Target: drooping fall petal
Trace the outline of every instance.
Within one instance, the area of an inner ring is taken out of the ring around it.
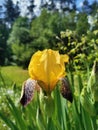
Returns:
[[[33,98],[34,92],[37,86],[37,82],[36,81],[29,78],[30,79],[28,79],[23,83],[21,96],[20,103],[24,106],[26,106]]]
[[[64,77],[66,75],[65,68],[65,64],[63,63],[68,62],[68,58],[69,59],[67,55],[60,55],[58,51],[55,51],[50,49],[46,49],[43,51],[39,51],[35,53],[32,57],[28,68],[29,70],[29,74],[31,78],[40,82],[41,82],[42,85],[40,85],[45,91],[49,93],[50,92],[54,89],[56,84],[60,78]]]

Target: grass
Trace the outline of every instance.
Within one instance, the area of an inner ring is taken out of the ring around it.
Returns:
[[[19,104],[20,95],[21,91],[22,83],[29,77],[28,72],[28,71],[21,68],[22,67],[14,66],[2,66],[4,67],[0,67],[0,111],[2,112],[3,116],[4,114],[9,117],[8,122],[9,123],[10,123],[9,119],[11,119],[11,114],[9,113],[8,106],[6,103],[6,95],[10,96],[11,98],[12,100],[13,98],[14,104]],[[3,130],[9,130],[9,128],[0,118],[0,130],[2,129]]]
[[[10,93],[9,95],[5,94],[5,96],[2,96],[2,103],[0,98],[0,102],[1,105],[0,110],[0,117],[3,121],[0,121],[0,128],[3,130],[53,130],[98,130],[98,122],[97,124],[98,116],[98,112],[97,110],[98,106],[98,102],[93,103],[92,100],[92,92],[90,88],[90,94],[87,90],[88,86],[88,84],[93,83],[89,75],[89,81],[87,77],[86,80],[86,85],[84,82],[85,76],[82,76],[80,71],[79,70],[80,73],[76,73],[74,74],[69,71],[67,76],[68,76],[69,81],[73,94],[73,102],[71,103],[62,97],[59,90],[59,83],[52,94],[52,96],[54,100],[55,105],[45,109],[46,108],[42,109],[40,105],[44,106],[40,100],[40,96],[38,92],[35,99],[35,96],[33,100],[27,107],[23,108],[17,101],[19,101],[20,92],[19,87],[15,87],[18,88],[18,91],[15,90],[12,95],[12,97]],[[9,66],[7,67],[2,67],[1,70],[2,77],[6,80],[6,83],[11,82],[16,82],[17,86],[21,84],[25,80],[29,77],[28,74],[27,70],[24,70],[19,67],[15,66]],[[52,116],[48,116],[46,112],[51,110],[49,109],[54,106],[54,110]],[[95,109],[97,113],[96,114],[92,114],[93,110],[92,108],[94,108]],[[85,89],[84,88],[86,87],[86,91],[84,91]],[[5,89],[8,90],[8,88]],[[3,106],[2,104],[3,101]],[[0,80],[1,81],[2,78]]]
[[[10,85],[14,83],[18,85],[16,86],[20,86],[23,82],[24,81],[29,77],[28,72],[27,70],[23,70],[21,67],[15,66],[4,66],[6,67],[1,67],[1,74],[4,80],[6,85]]]

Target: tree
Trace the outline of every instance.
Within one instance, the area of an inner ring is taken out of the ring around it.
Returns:
[[[9,57],[8,47],[6,42],[8,37],[9,31],[9,30],[6,25],[7,24],[1,23],[0,26],[0,65],[3,65],[8,64],[4,62],[8,61]]]
[[[90,4],[91,10],[91,14],[90,15],[92,22],[91,24],[92,30],[98,30],[98,2],[95,0],[92,4],[91,6]]]
[[[45,10],[47,9],[43,9],[43,10],[40,16],[33,20],[32,21],[30,34],[33,40],[32,43],[32,48],[34,48],[36,50],[41,50],[45,48],[49,48],[49,45],[48,40],[50,40],[46,37],[50,37],[51,33],[49,27],[48,29],[48,24],[50,17],[50,13]]]
[[[65,12],[69,12],[73,10],[76,10],[76,0],[47,0],[49,1],[45,0],[41,0],[41,8],[46,8],[48,10],[53,12],[57,11],[61,11],[67,13]]]
[[[10,36],[8,40],[8,44],[12,44],[17,42],[21,44],[21,43],[24,44],[28,43],[29,39],[29,22],[28,18],[24,17],[20,17],[14,22],[11,33],[10,32]]]
[[[32,19],[31,30],[30,34],[32,38],[33,39],[31,44],[33,49],[38,50],[42,50],[46,48],[50,48],[54,49],[56,45],[56,40],[57,42],[56,36],[59,36],[60,35],[60,31],[64,31],[66,29],[70,29],[74,30],[76,28],[75,17],[75,13],[73,12],[70,13],[72,14],[65,15],[61,13],[57,12],[54,12],[50,13],[52,12],[45,10],[47,9],[43,9],[40,16],[33,20]]]
[[[5,7],[5,11],[4,15],[5,13],[4,19],[5,17],[5,22],[9,25],[11,26],[15,20],[15,19],[19,17],[20,12],[18,4],[18,1],[16,5],[15,6],[12,0],[5,0],[4,6]]]
[[[59,10],[56,8],[56,1],[55,0],[51,0],[45,1],[46,0],[41,0],[41,4],[40,5],[41,9],[47,9],[47,10],[52,12],[57,11]]]
[[[14,7],[15,11],[15,19],[17,19],[20,15],[21,10],[19,6],[19,3],[18,0],[14,6],[16,7]]]
[[[76,0],[65,0],[67,1],[63,0],[58,0],[60,4],[60,7],[61,11],[67,13],[65,12],[70,12],[74,10],[75,12],[76,8]]]
[[[98,12],[98,1],[96,0],[94,0],[92,4],[90,5],[91,11],[91,15],[96,16],[94,15],[98,14],[97,10]]]
[[[2,6],[0,4],[0,22],[1,20],[2,10]]]
[[[34,10],[36,6],[34,3],[34,0],[29,0],[29,5],[27,6],[28,12],[29,10],[28,14],[30,15],[30,19],[36,18],[35,17],[35,15]]]
[[[4,23],[3,22],[3,8],[1,4],[0,6],[0,24]]]
[[[53,0],[49,0],[49,5],[48,3],[47,9],[50,11],[56,11],[57,10],[56,6],[56,2]]]
[[[88,29],[89,31],[90,24],[88,22],[88,15],[86,13],[82,13],[82,12],[78,14],[77,18],[76,27],[76,31],[79,36],[83,35],[81,34],[86,34],[87,32]]]
[[[91,13],[90,5],[88,0],[85,0],[83,1],[82,12],[86,12],[84,13],[89,14]]]
[[[19,17],[14,23],[12,29],[12,30],[9,37],[8,42],[7,40],[9,47],[10,45],[13,54],[12,55],[13,62],[17,64],[18,65],[25,67],[23,68],[27,67],[28,63],[29,63],[30,57],[32,53],[30,45],[31,40],[32,40],[30,36],[29,28],[30,26],[29,27],[29,22],[28,18],[24,17]]]

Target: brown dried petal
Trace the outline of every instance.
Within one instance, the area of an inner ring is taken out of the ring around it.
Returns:
[[[72,104],[73,98],[72,93],[70,89],[70,86],[66,78],[62,78],[61,81],[61,90],[60,90],[63,97],[70,101]]]

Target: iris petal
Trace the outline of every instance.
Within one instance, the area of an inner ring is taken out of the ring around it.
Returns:
[[[35,53],[32,57],[28,68],[29,70],[30,77],[33,79],[43,82],[43,84],[44,84],[42,88],[47,92],[51,92],[55,87],[55,86],[59,79],[65,76],[66,75],[64,62],[68,62],[69,57],[66,55],[60,55],[58,51],[55,51],[50,49],[46,49],[43,51],[39,51]]]

